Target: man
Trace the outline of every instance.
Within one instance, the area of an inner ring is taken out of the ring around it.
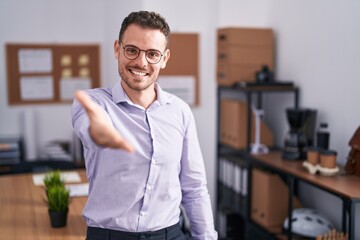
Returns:
[[[175,96],[163,91],[156,82],[160,69],[165,68],[170,56],[168,45],[170,30],[164,18],[153,12],[140,11],[132,13],[123,20],[118,40],[114,43],[114,53],[118,63],[118,69],[121,80],[111,88],[94,89],[78,92],[72,108],[73,126],[77,134],[83,142],[87,176],[90,184],[88,200],[84,209],[83,215],[88,226],[87,240],[110,239],[185,239],[179,227],[180,205],[184,208],[189,219],[192,239],[217,239],[206,181],[205,170],[197,136],[194,118],[188,105]]]

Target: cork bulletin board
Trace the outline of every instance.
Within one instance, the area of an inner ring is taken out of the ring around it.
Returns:
[[[199,37],[197,33],[172,33],[170,37],[170,43],[169,47],[171,55],[166,67],[160,71],[159,82],[160,86],[166,90],[175,94],[187,102],[192,106],[198,106],[199,104]]]
[[[6,44],[8,96],[9,105],[39,104],[44,103],[48,104],[65,103],[71,103],[74,96],[74,92],[78,89],[96,88],[100,86],[100,72],[99,45],[65,44]]]

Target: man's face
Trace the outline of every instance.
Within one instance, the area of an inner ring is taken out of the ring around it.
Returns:
[[[131,90],[142,91],[152,86],[156,80],[161,69],[165,68],[167,62],[170,56],[170,50],[165,51],[167,44],[164,34],[158,30],[146,29],[142,28],[134,24],[130,24],[124,33],[122,42],[116,41],[114,46],[115,56],[118,61],[118,70],[121,78]],[[144,51],[141,51],[138,57],[132,60],[130,60],[124,56],[124,46],[132,46],[142,50],[157,50],[164,55],[158,63],[154,64],[150,64],[146,59]]]

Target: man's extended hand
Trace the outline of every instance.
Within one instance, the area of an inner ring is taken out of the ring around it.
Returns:
[[[134,148],[122,137],[109,121],[109,120],[100,107],[94,102],[91,99],[84,91],[76,91],[76,99],[82,104],[88,115],[90,122],[89,133],[95,143],[99,145],[104,147],[115,148],[121,149],[130,152],[134,152]]]

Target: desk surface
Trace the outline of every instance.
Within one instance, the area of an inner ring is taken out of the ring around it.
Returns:
[[[82,213],[87,197],[80,197],[72,198],[69,207],[69,213],[67,221],[67,226],[62,228],[51,228],[46,202],[45,192],[43,186],[34,186],[32,178],[32,174],[20,174],[18,175],[9,175],[0,177],[0,238],[8,240],[70,240],[84,240],[86,235],[86,224],[82,217]],[[83,182],[86,182],[85,170],[80,170],[79,173]]]
[[[335,176],[331,177],[322,176],[318,174],[313,175],[306,171],[302,165],[302,161],[290,160],[282,160],[280,152],[270,152],[272,153],[261,155],[253,155],[254,159],[255,159],[267,165],[279,170],[293,175],[300,179],[301,179],[341,196],[351,199],[360,199],[360,177],[353,175],[345,175],[339,174]]]

